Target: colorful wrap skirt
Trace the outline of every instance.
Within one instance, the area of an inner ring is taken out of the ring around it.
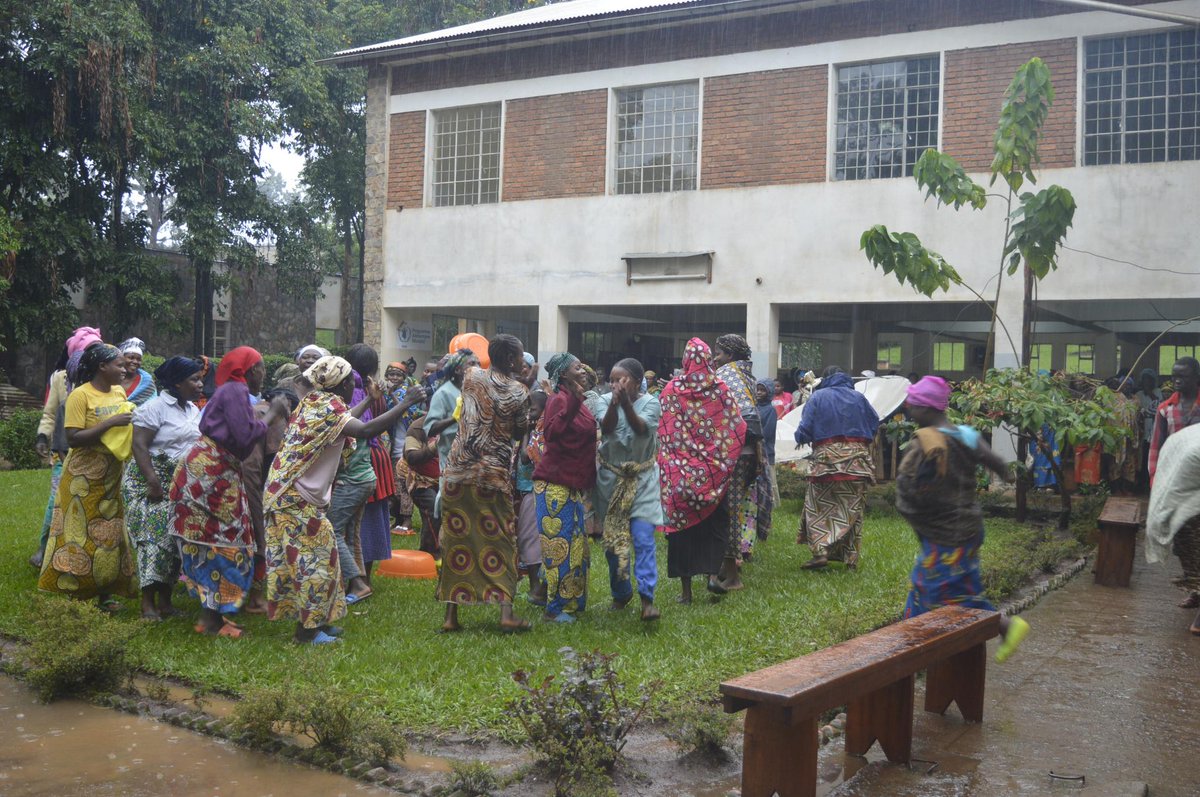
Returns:
[[[338,620],[346,614],[346,602],[333,527],[322,510],[306,502],[293,486],[278,498],[274,508],[266,512],[266,592],[268,615],[271,620],[295,619],[306,629],[315,629]]]
[[[835,481],[810,481],[803,506],[802,525],[799,542],[807,542],[814,557],[826,556],[829,560],[841,561],[851,567],[857,566],[861,549],[861,539],[868,481],[861,479]]]
[[[253,582],[254,557],[252,548],[242,548],[211,546],[180,541],[183,580],[192,596],[198,598],[203,608],[223,614],[237,613],[244,604]]]
[[[983,595],[983,587],[980,572],[979,552],[983,542],[982,530],[976,539],[960,546],[940,545],[920,537],[921,550],[917,555],[911,575],[911,586],[904,612],[904,618],[914,617],[939,607],[955,605],[994,611],[994,607]]]
[[[144,589],[157,584],[173,585],[179,578],[181,563],[178,541],[171,535],[171,503],[165,499],[154,503],[148,500],[146,479],[137,463],[130,463],[126,469],[122,490],[126,511],[126,527],[131,541],[136,551],[137,570],[140,587]],[[151,458],[151,464],[164,490],[169,490],[179,462],[164,455],[156,455]]]
[[[439,572],[436,600],[463,605],[486,604],[507,604],[512,602],[519,575],[516,550],[516,524],[512,497],[507,493],[466,482],[445,482],[441,499],[441,538],[443,565]]]
[[[590,546],[586,535],[584,493],[565,486],[535,479],[533,493],[540,536],[543,567],[547,590],[546,614],[556,616],[561,613],[578,614],[586,609],[590,554]]]

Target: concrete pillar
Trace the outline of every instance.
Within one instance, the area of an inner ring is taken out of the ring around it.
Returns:
[[[874,322],[869,317],[869,306],[854,305],[851,311],[851,336],[850,362],[842,365],[849,372],[855,376],[865,369],[873,370],[877,367],[878,353]]]
[[[568,340],[568,321],[565,309],[555,304],[541,304],[539,308],[538,323],[537,358],[544,375],[544,366],[554,354],[567,350]]]
[[[753,354],[753,372],[756,379],[774,378],[778,369],[779,357],[779,314],[778,305],[770,303],[766,299],[746,304],[746,339],[750,346]]]
[[[391,69],[386,66],[373,66],[368,69],[367,84],[365,219],[363,313],[363,341],[379,349],[384,348],[383,309],[383,285],[389,266],[396,269],[399,264],[385,262],[385,237],[387,204],[389,122],[388,103],[391,93]],[[354,320],[348,320],[348,325],[354,327]]]
[[[934,339],[932,332],[922,331],[913,335],[913,353],[910,363],[910,369],[923,376],[932,372]]]
[[[1117,346],[1117,339],[1115,333],[1105,333],[1097,336],[1094,345],[1094,359],[1095,375],[1099,378],[1106,378],[1115,374],[1119,367],[1116,350]]]

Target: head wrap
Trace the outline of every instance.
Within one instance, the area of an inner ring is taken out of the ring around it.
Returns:
[[[414,376],[417,366],[417,362],[415,358],[409,357],[404,363],[407,371],[410,376]]]
[[[395,369],[405,371],[403,372],[408,373],[408,369],[405,363],[399,362],[391,362],[387,364],[385,372]]]
[[[230,380],[245,383],[246,374],[262,361],[262,355],[252,347],[246,346],[240,346],[230,351],[222,357],[218,366],[216,376],[216,384],[219,386]]]
[[[191,358],[180,356],[173,356],[161,364],[154,372],[155,379],[163,388],[173,393],[176,386],[202,370],[202,364]]]
[[[79,375],[81,362],[84,351],[80,350],[70,355],[68,359],[65,367],[68,383],[72,385],[80,384]]]
[[[587,377],[588,382],[585,386],[585,390],[593,390],[599,383],[599,377],[593,368],[587,364],[583,364],[583,368]]]
[[[102,337],[98,328],[86,327],[80,327],[75,330],[72,335],[66,342],[66,346],[69,357],[78,354],[82,354],[92,343],[102,342]]]
[[[912,405],[932,408],[939,411],[945,411],[948,406],[948,401],[951,391],[949,384],[942,377],[927,375],[907,388],[907,402]]]
[[[550,382],[556,389],[564,373],[575,363],[579,361],[577,357],[568,352],[561,352],[551,357],[545,366],[548,376]]]
[[[140,356],[144,356],[147,348],[145,342],[136,337],[132,337],[119,344],[118,348],[122,354],[135,353]]]
[[[461,349],[447,356],[443,369],[447,379],[453,379],[456,371],[460,367],[471,357],[476,355],[471,349]]]
[[[775,380],[769,379],[761,379],[757,381],[756,386],[765,388],[766,392],[766,399],[760,402],[756,394],[755,398],[757,403],[770,403],[773,397]]]
[[[304,354],[310,351],[314,351],[320,356],[329,356],[330,352],[326,349],[315,344],[308,344],[297,351],[294,356],[294,360],[299,360]]]
[[[528,352],[523,352],[523,360],[526,366],[531,367],[536,364],[536,359],[534,355]]]
[[[304,372],[305,378],[318,388],[328,390],[338,386],[354,373],[350,363],[346,360],[337,356],[327,355],[320,358]]]
[[[294,363],[285,363],[277,368],[273,375],[273,379],[277,385],[284,380],[289,379],[293,379],[301,374],[300,366]]]
[[[1151,379],[1157,387],[1159,380],[1159,374],[1155,369],[1148,367],[1142,370],[1139,375],[1139,383],[1147,378]]]
[[[728,354],[732,361],[750,360],[752,356],[752,352],[750,347],[744,337],[734,334],[728,334],[717,337],[716,346],[720,348]]]
[[[92,344],[83,352],[78,369],[78,379],[79,383],[89,382],[97,375],[99,368],[121,356],[121,352],[117,347],[101,342]]]

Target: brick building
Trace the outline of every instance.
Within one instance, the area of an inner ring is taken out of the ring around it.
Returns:
[[[368,68],[366,339],[381,345],[385,360],[439,352],[456,331],[514,332],[542,359],[566,347],[602,367],[629,354],[660,370],[673,366],[691,334],[746,333],[762,376],[786,367],[824,365],[968,375],[982,370],[991,308],[960,288],[926,301],[873,268],[858,247],[860,234],[875,223],[918,233],[984,295],[995,296],[1005,211],[1002,198],[980,212],[935,208],[910,180],[913,162],[927,146],[949,152],[985,184],[998,109],[1015,68],[1036,55],[1050,66],[1057,95],[1041,147],[1041,184],[1061,183],[1080,204],[1058,270],[1040,284],[1033,350],[1037,365],[1106,375],[1126,366],[1173,320],[1193,316],[1200,305],[1200,268],[1193,253],[1200,198],[1200,99],[1197,33],[1200,1],[1092,3],[1023,0],[576,0],[336,54],[331,62]],[[1195,323],[1162,337],[1143,364],[1156,366],[1197,350],[1200,337]],[[1015,338],[1020,334],[1022,280],[1005,278],[1000,285],[997,312]],[[994,363],[1014,363],[1014,344],[999,335]]]

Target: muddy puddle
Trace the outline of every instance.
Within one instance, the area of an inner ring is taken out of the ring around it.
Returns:
[[[283,761],[150,719],[129,715],[75,700],[63,700],[48,705],[37,703],[31,690],[11,678],[0,676],[0,793],[8,797],[134,797],[168,795],[175,797],[252,797],[308,795],[385,795],[394,794],[332,773]]]

